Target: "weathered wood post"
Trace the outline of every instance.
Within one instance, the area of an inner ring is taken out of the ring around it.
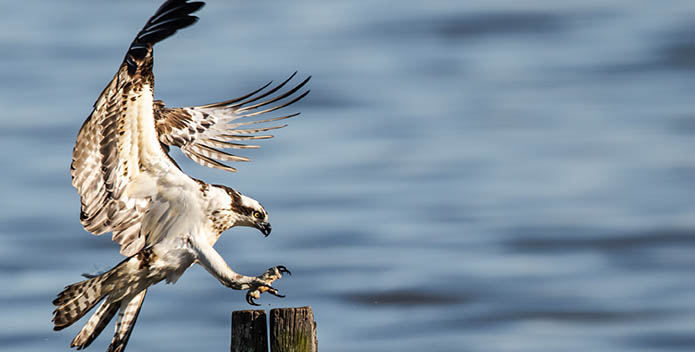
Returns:
[[[308,306],[297,308],[287,308],[271,309],[269,318],[270,332],[270,352],[318,352],[316,332],[316,325],[311,308]]]
[[[316,332],[316,325],[311,308],[308,306],[303,307],[271,309],[269,321],[270,329],[270,352],[318,352]],[[264,310],[244,310],[232,312],[231,347],[231,352],[268,352],[268,333],[266,319],[266,314]]]
[[[268,352],[267,326],[265,310],[241,310],[232,312],[231,345],[231,352]]]

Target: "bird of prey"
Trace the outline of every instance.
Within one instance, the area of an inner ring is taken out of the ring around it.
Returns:
[[[246,301],[253,306],[263,291],[283,298],[271,284],[289,272],[284,266],[274,266],[258,276],[244,276],[233,271],[213,246],[224,231],[235,226],[256,227],[266,236],[271,232],[268,214],[259,202],[229,187],[209,184],[186,175],[168,154],[170,145],[179,147],[187,157],[203,165],[229,171],[237,171],[223,161],[250,161],[244,157],[231,154],[222,149],[258,148],[243,142],[271,138],[263,132],[286,126],[254,127],[247,126],[291,118],[299,113],[257,120],[249,118],[281,109],[303,98],[309,91],[300,92],[310,77],[290,89],[283,89],[295,74],[275,87],[268,84],[239,98],[201,106],[168,109],[162,101],[153,100],[153,46],[183,28],[191,25],[198,20],[192,13],[200,9],[205,3],[186,0],[168,0],[159,8],[133,40],[118,71],[95,102],[93,110],[80,129],[73,152],[71,168],[72,183],[81,197],[81,222],[86,230],[96,235],[112,232],[112,240],[120,244],[120,252],[127,258],[102,275],[86,275],[86,280],[67,286],[54,301],[54,330],[61,330],[73,324],[102,301],[70,345],[81,350],[89,346],[117,313],[116,331],[107,351],[124,351],[149,286],[164,280],[173,284],[193,263],[199,263],[225,286],[238,290],[247,290]]]

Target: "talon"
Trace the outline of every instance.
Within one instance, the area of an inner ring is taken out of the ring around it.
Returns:
[[[254,298],[251,295],[250,293],[251,292],[247,293],[246,298],[247,303],[253,306],[260,306],[260,304],[256,304],[258,303],[254,302]]]
[[[292,275],[292,274],[285,266],[281,265],[274,267],[281,273],[287,273],[288,275]]]
[[[260,293],[268,292],[277,291],[273,287],[267,284],[262,284],[258,287],[258,291],[262,292]]]
[[[285,298],[287,296],[280,294],[275,290],[274,292],[272,291],[268,291],[272,294],[277,297],[281,298]]]

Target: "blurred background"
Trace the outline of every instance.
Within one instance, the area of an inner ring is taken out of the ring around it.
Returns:
[[[156,97],[173,106],[199,105],[239,96],[273,79],[277,83],[298,69],[300,79],[312,74],[310,96],[286,111],[303,113],[259,149],[244,153],[255,162],[238,166],[238,175],[201,167],[175,153],[185,172],[209,182],[226,184],[262,201],[270,213],[274,232],[265,239],[256,230],[236,228],[225,233],[215,247],[236,271],[256,276],[272,265],[285,264],[295,274],[274,284],[287,298],[261,297],[263,308],[311,305],[317,320],[319,348],[330,351],[695,351],[695,74],[695,1],[318,1],[211,1],[197,14],[201,20],[156,47]],[[68,174],[74,140],[94,101],[118,68],[129,42],[162,1],[30,1],[3,2],[0,8],[0,210],[0,351],[63,351],[87,319],[57,334],[51,330],[52,299],[65,285],[80,280],[81,273],[108,269],[122,259],[109,236],[91,237],[79,224],[79,201]],[[159,284],[150,290],[129,345],[130,351],[228,350],[231,311],[248,308],[243,292],[226,289],[199,266],[194,266],[174,285]],[[111,338],[112,324],[90,348],[104,350]]]

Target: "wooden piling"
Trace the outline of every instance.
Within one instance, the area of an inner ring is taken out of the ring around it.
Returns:
[[[297,308],[287,308],[271,309],[269,321],[270,329],[270,352],[318,352],[316,333],[316,325],[311,308],[308,306]]]
[[[265,310],[242,310],[232,312],[231,345],[231,352],[267,352],[268,348],[267,327]]]
[[[316,332],[316,325],[312,311],[309,306],[295,308],[282,308],[270,310],[269,324],[270,328],[270,352],[318,352]],[[231,352],[268,352],[268,333],[266,321],[266,314],[264,310],[244,310],[232,312],[232,323]]]

